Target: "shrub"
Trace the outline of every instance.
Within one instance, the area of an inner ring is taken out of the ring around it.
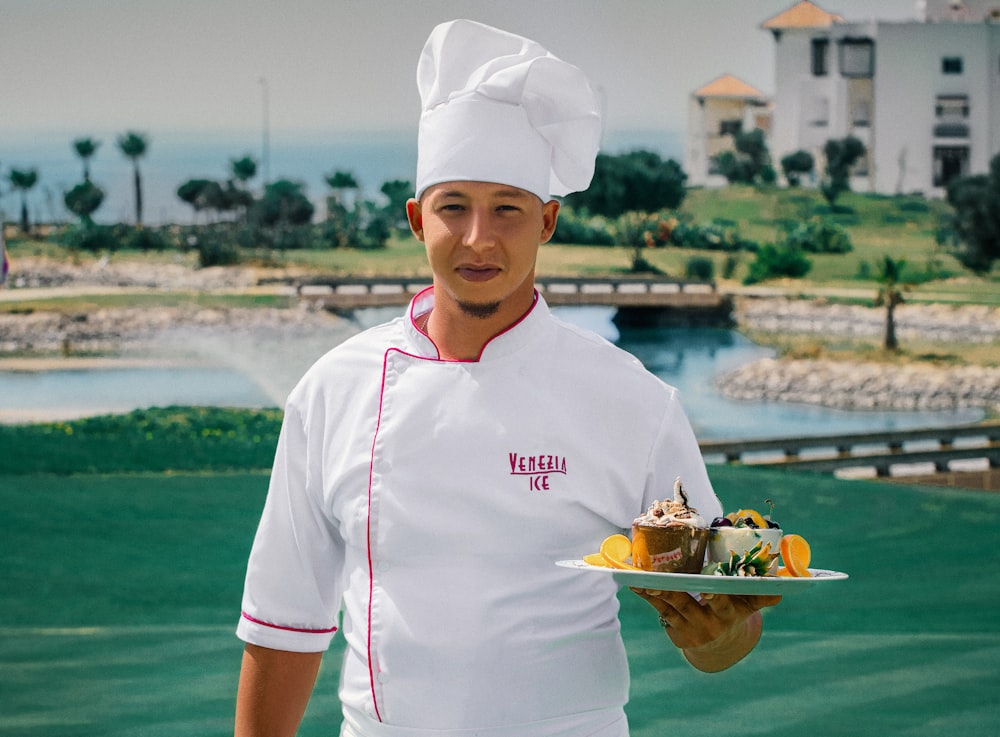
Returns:
[[[117,225],[101,225],[92,224],[67,228],[62,238],[63,241],[68,247],[94,253],[102,251],[116,251],[121,247],[125,239],[125,226]]]
[[[713,280],[715,271],[715,265],[713,260],[707,257],[697,256],[687,260],[685,267],[685,278],[703,281],[709,281]]]
[[[797,247],[804,251],[812,253],[847,253],[852,251],[853,247],[848,233],[844,228],[828,219],[814,218],[799,224],[786,235],[785,244],[790,247]]]
[[[199,265],[204,268],[215,266],[226,266],[239,264],[242,258],[240,249],[234,241],[218,230],[212,230],[205,228],[188,236],[186,242],[187,246],[195,249],[198,253]]]
[[[734,255],[727,255],[723,263],[722,274],[722,278],[729,279],[733,276],[740,262],[739,256]]]
[[[161,251],[177,247],[177,243],[166,231],[158,229],[142,227],[128,228],[124,235],[123,247],[130,250],[149,251]]]
[[[733,221],[717,220],[707,225],[701,225],[684,222],[679,222],[673,228],[670,238],[671,242],[680,247],[705,250],[720,251],[756,250],[757,244],[742,238],[739,234],[738,228],[727,224]]]
[[[812,263],[798,246],[783,243],[779,245],[767,244],[763,246],[758,250],[755,260],[751,263],[748,275],[744,280],[744,284],[753,284],[773,278],[784,277],[799,278],[806,275],[811,269]]]
[[[575,212],[571,207],[564,207],[560,212],[555,232],[552,238],[552,243],[607,246],[614,245],[614,237],[605,218],[600,216],[582,217]]]

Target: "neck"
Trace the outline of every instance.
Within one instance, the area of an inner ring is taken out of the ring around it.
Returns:
[[[522,318],[530,309],[534,302],[534,289],[528,299],[507,300],[495,314],[485,317],[470,315],[451,299],[441,299],[442,292],[435,290],[435,303],[426,325],[425,330],[437,347],[441,360],[470,361],[477,360],[488,342]]]

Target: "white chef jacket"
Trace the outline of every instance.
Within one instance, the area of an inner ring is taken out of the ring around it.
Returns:
[[[629,681],[626,657],[619,630],[616,584],[609,578],[558,567],[553,563],[595,551],[605,536],[625,529],[655,498],[670,497],[675,477],[681,476],[694,505],[709,519],[721,513],[692,431],[674,390],[645,370],[635,358],[593,334],[557,320],[540,296],[521,321],[490,340],[477,361],[444,361],[413,319],[433,306],[432,289],[415,296],[407,315],[353,337],[326,354],[308,371],[288,399],[265,508],[249,560],[238,636],[251,644],[290,651],[315,652],[327,649],[341,613],[346,649],[340,688],[346,735],[488,737],[624,736]]]

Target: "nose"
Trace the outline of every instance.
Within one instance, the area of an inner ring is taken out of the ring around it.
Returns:
[[[475,207],[470,210],[464,241],[465,245],[476,250],[485,250],[493,246],[495,242],[495,234],[491,207]]]

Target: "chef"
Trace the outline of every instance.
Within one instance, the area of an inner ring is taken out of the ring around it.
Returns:
[[[338,633],[346,642],[339,693],[345,737],[580,737],[625,737],[629,679],[617,614],[616,585],[609,578],[557,567],[554,561],[578,557],[625,527],[655,499],[669,496],[678,475],[701,514],[709,519],[722,513],[676,391],[646,371],[636,359],[598,337],[557,320],[533,286],[537,250],[555,230],[560,196],[589,186],[600,137],[599,101],[582,72],[530,40],[463,19],[435,27],[419,60],[417,75],[423,109],[419,128],[416,196],[406,204],[411,229],[426,247],[434,284],[414,297],[405,316],[361,333],[330,351],[310,369],[288,398],[266,503],[250,557],[238,634],[246,643],[237,701],[236,735],[294,735],[308,701],[323,652]],[[762,597],[717,597],[699,600],[681,592],[638,592],[657,610],[667,635],[697,669],[719,671],[752,650],[760,635],[760,608],[775,601]]]

